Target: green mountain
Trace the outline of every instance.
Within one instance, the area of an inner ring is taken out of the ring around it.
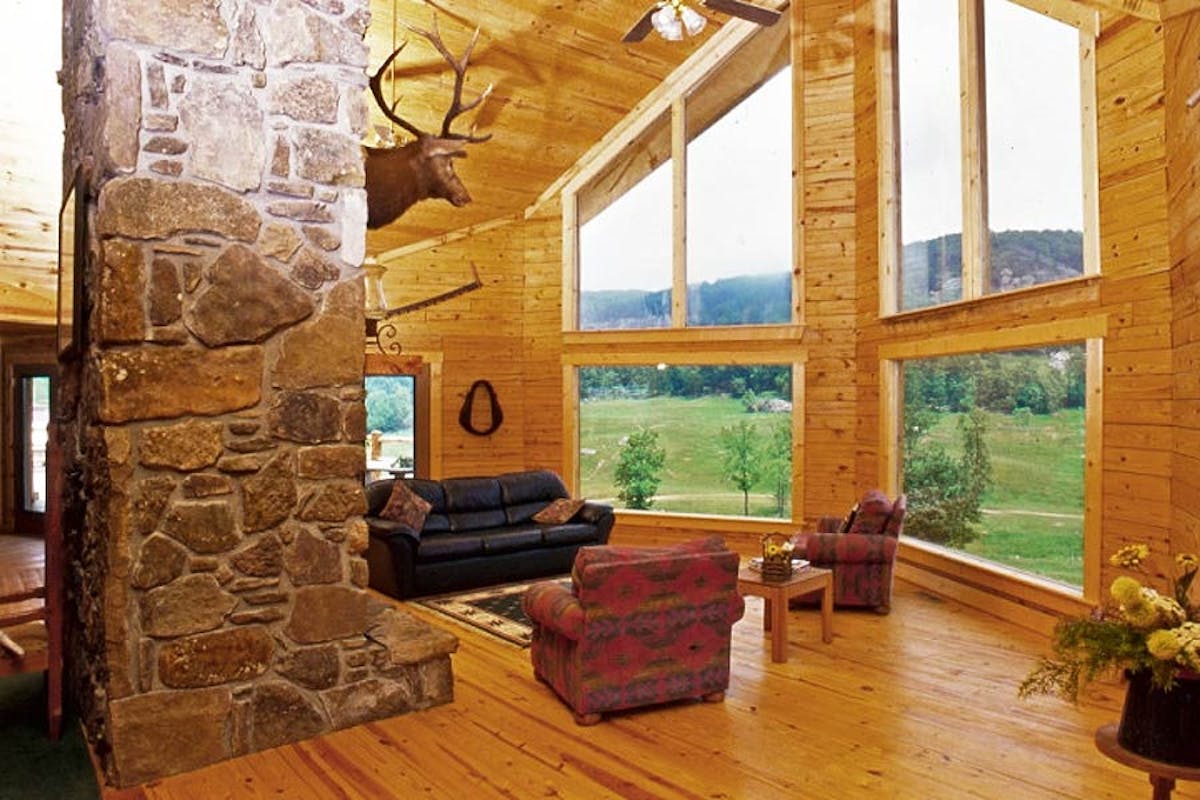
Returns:
[[[991,237],[991,291],[1000,292],[1082,275],[1082,234],[1077,231],[1050,230],[994,232]],[[791,292],[790,272],[748,275],[688,285],[689,325],[783,324],[790,320]],[[961,235],[955,234],[906,245],[903,254],[904,308],[918,308],[961,297]],[[580,300],[581,328],[607,330],[669,327],[671,315],[670,291],[607,290],[582,292]]]
[[[780,324],[790,320],[791,288],[789,272],[742,276],[688,285],[690,325]],[[621,329],[667,327],[670,323],[671,309],[670,291],[606,290],[581,293],[580,310],[581,327],[585,329]]]
[[[992,232],[990,240],[991,277],[990,288],[995,293],[1082,275],[1082,235],[1079,231],[1057,230]],[[904,308],[924,306],[961,297],[961,234],[954,234],[906,245],[903,254],[903,280]]]

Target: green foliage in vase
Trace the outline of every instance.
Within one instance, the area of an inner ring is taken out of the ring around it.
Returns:
[[[1020,697],[1038,694],[1055,694],[1074,703],[1085,686],[1105,674],[1124,669],[1131,672],[1150,671],[1155,686],[1170,690],[1180,670],[1200,671],[1200,609],[1190,602],[1190,589],[1200,563],[1193,554],[1180,554],[1175,560],[1177,574],[1170,594],[1162,594],[1126,574],[1116,578],[1110,586],[1111,604],[1095,610],[1088,617],[1062,620],[1056,626],[1052,644],[1053,656],[1043,658],[1018,687]],[[1109,559],[1112,566],[1141,570],[1151,554],[1145,543],[1122,547]]]

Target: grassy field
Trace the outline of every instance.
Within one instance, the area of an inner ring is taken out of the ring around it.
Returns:
[[[754,424],[764,442],[770,435],[772,426],[785,417],[779,414],[747,414],[739,400],[717,397],[693,399],[656,397],[642,400],[619,399],[587,401],[580,406],[580,465],[581,485],[584,496],[621,505],[616,499],[619,490],[613,479],[623,439],[639,424],[658,433],[660,442],[667,454],[662,483],[652,506],[653,510],[734,515],[742,515],[743,495],[720,479],[721,458],[718,443],[720,430],[745,419]],[[750,496],[750,515],[755,516],[778,517],[774,500],[765,488],[759,488]],[[783,516],[790,517],[790,503]]]
[[[993,484],[983,497],[983,537],[965,546],[964,551],[1014,568],[1077,586],[1082,584],[1084,445],[1083,410],[1073,409],[1046,415],[1011,415],[989,414],[986,439],[993,470]],[[956,426],[958,414],[947,414],[941,417],[929,436],[943,444],[952,455],[958,456],[961,450]]]
[[[1043,416],[989,415],[987,440],[995,481],[984,497],[983,537],[964,548],[966,552],[1018,569],[1074,585],[1082,583],[1083,469],[1083,411],[1069,410]],[[657,431],[667,455],[667,464],[653,510],[738,515],[742,514],[742,495],[720,479],[719,430],[745,419],[757,426],[765,439],[781,415],[745,413],[739,401],[726,398],[689,399],[659,397],[642,400],[615,399],[586,401],[580,408],[580,471],[583,496],[619,504],[613,478],[622,440],[638,423]],[[954,456],[958,453],[957,415],[946,413],[928,435],[943,443]],[[751,494],[751,516],[776,517],[774,501],[764,487]]]

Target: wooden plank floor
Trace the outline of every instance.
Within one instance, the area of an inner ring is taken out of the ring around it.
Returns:
[[[45,585],[45,546],[44,539],[40,537],[8,534],[0,534],[0,596],[23,592]],[[43,600],[37,599],[29,601],[4,605],[5,613],[15,614],[38,609],[43,605]]]
[[[1045,646],[1036,634],[901,583],[891,615],[838,611],[833,644],[820,643],[818,611],[791,611],[788,663],[772,664],[761,630],[762,601],[749,597],[746,617],[734,627],[733,682],[723,704],[686,703],[617,715],[594,727],[580,728],[550,691],[532,678],[527,651],[412,606],[406,607],[461,636],[454,659],[455,701],[447,705],[338,732],[313,740],[259,753],[127,791],[106,793],[108,800],[186,800],[220,798],[288,798],[292,800],[419,798],[595,798],[717,800],[880,798],[1075,798],[1124,800],[1151,797],[1147,776],[1104,759],[1091,743],[1096,727],[1117,718],[1122,688],[1102,685],[1080,708],[1049,698],[1019,702],[1015,686]],[[1200,784],[1179,784],[1176,800],[1200,799]]]

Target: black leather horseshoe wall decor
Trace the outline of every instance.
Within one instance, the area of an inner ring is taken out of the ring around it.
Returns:
[[[495,432],[501,425],[503,421],[503,412],[493,386],[486,380],[477,380],[472,385],[466,396],[459,415],[459,424],[470,433],[479,436],[487,436]],[[490,425],[483,429],[479,429],[474,426],[472,419],[473,404],[476,393],[481,389],[486,393],[490,404]]]

